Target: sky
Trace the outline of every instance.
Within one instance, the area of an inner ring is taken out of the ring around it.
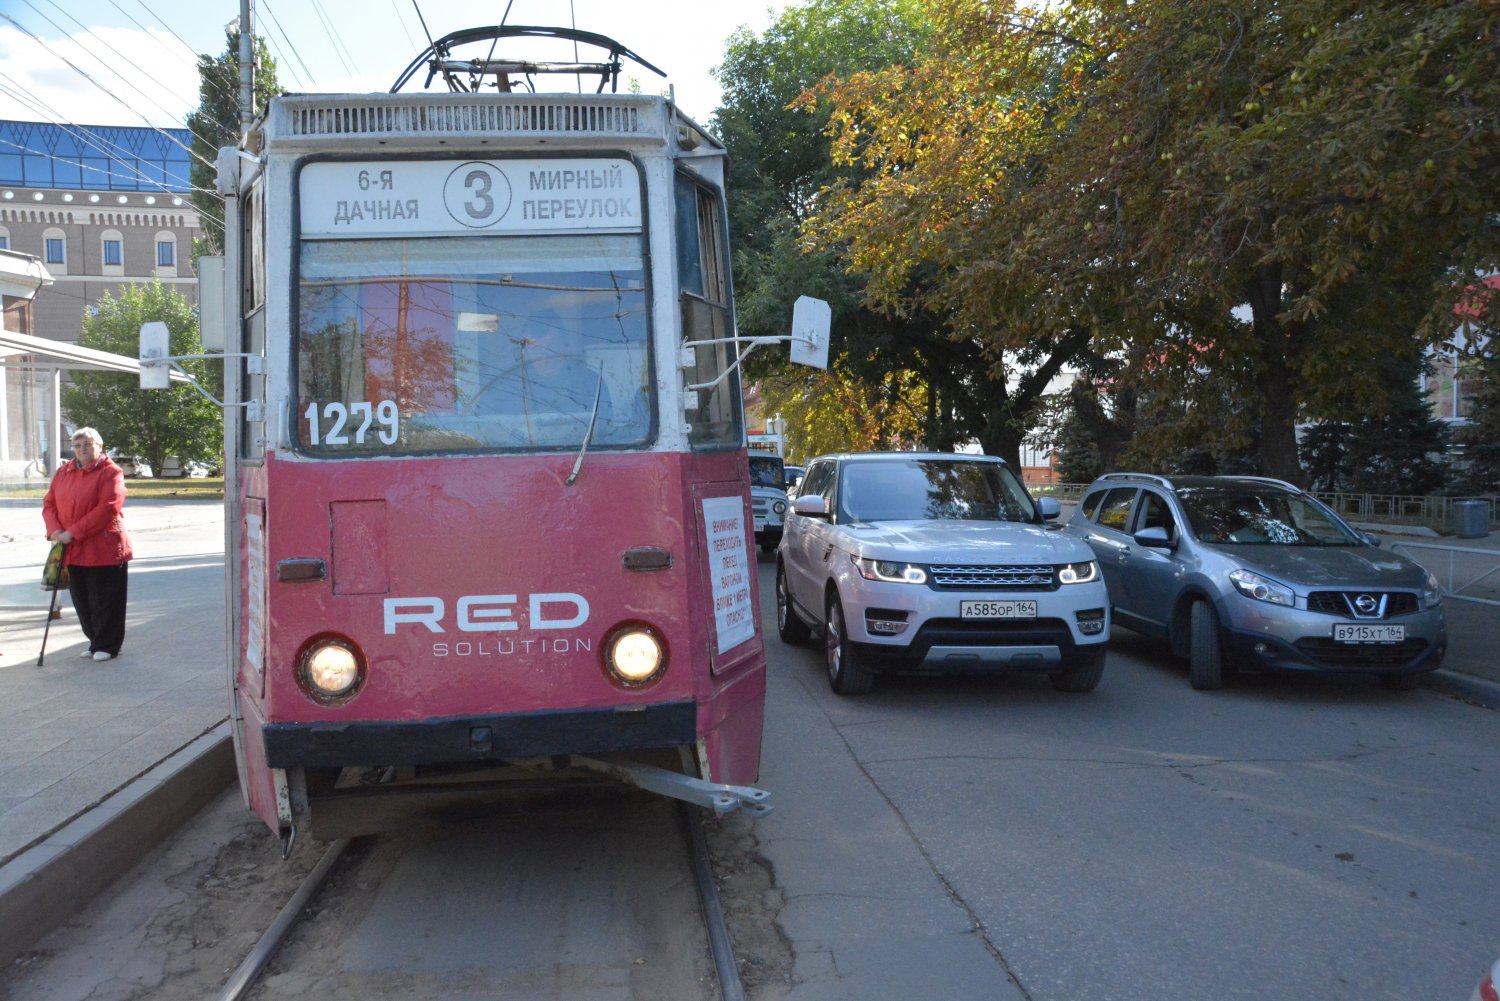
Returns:
[[[721,61],[727,38],[741,25],[763,33],[787,0],[755,0],[742,4],[711,0],[507,0],[483,5],[462,0],[254,0],[257,33],[265,38],[276,61],[279,86],[291,92],[385,92],[427,43],[418,8],[433,38],[464,28],[497,23],[573,27],[609,36],[669,74],[665,80],[627,60],[619,89],[635,76],[643,93],[661,93],[673,86],[679,107],[705,125],[718,105],[719,89],[710,72]],[[0,119],[59,122],[83,125],[149,125],[180,128],[198,100],[197,54],[222,55],[225,25],[239,16],[239,0],[0,0]],[[571,53],[501,50],[497,54],[571,61]],[[583,62],[602,58],[585,47],[578,54]]]

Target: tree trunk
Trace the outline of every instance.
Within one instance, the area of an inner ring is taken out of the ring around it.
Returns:
[[[1252,312],[1252,331],[1259,350],[1261,369],[1257,406],[1260,428],[1257,450],[1260,468],[1264,474],[1304,486],[1306,478],[1298,456],[1296,438],[1297,396],[1295,391],[1296,357],[1300,347],[1299,329],[1295,325],[1289,326],[1282,321],[1282,268],[1278,265],[1265,265],[1257,269],[1250,282],[1249,301]]]

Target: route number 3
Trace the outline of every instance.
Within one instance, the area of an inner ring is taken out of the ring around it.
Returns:
[[[510,180],[494,165],[484,161],[471,161],[458,166],[449,175],[444,186],[444,200],[446,209],[454,220],[469,228],[485,228],[497,223],[509,210],[511,202]]]
[[[375,404],[363,401],[354,403],[330,402],[320,406],[316,403],[309,404],[303,415],[309,423],[309,444],[313,446],[337,446],[352,444],[364,445],[373,424],[378,426],[375,434],[383,444],[394,445],[399,437],[399,413],[394,400],[383,400]],[[326,434],[319,415],[327,425]]]

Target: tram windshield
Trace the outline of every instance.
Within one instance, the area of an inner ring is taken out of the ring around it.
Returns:
[[[476,236],[304,240],[301,244],[297,314],[298,422],[300,448],[315,455],[408,454],[446,451],[561,449],[645,445],[653,435],[654,394],[649,364],[645,273],[641,234],[587,234]]]

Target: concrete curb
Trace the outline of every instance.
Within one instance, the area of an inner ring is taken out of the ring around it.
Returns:
[[[1482,707],[1494,710],[1500,710],[1500,683],[1472,675],[1444,669],[1440,669],[1423,678],[1423,686],[1470,701]]]
[[[94,898],[237,779],[227,720],[159,763],[147,773],[0,868],[0,963],[8,964]]]

